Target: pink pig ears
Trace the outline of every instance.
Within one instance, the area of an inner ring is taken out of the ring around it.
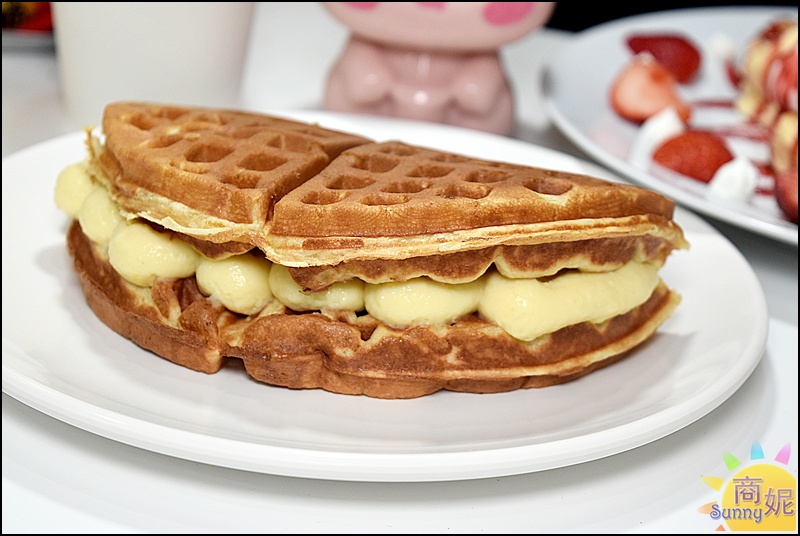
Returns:
[[[527,17],[535,8],[535,2],[491,2],[484,8],[483,17],[489,24],[499,26],[513,24]]]

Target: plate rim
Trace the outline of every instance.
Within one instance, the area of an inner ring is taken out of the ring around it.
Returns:
[[[697,6],[635,15],[599,24],[574,34],[545,65],[543,72],[543,104],[546,112],[558,129],[573,143],[597,161],[637,184],[656,190],[674,199],[684,207],[748,231],[798,247],[798,229],[745,215],[723,204],[711,202],[651,176],[647,172],[620,158],[595,143],[576,125],[572,122],[558,105],[552,87],[554,78],[566,62],[560,61],[562,57],[582,45],[584,41],[600,35],[610,35],[621,29],[626,29],[637,23],[693,17],[699,14],[723,13],[727,16],[738,16],[755,12],[766,17],[773,14],[786,13],[797,16],[797,12],[783,6]]]
[[[721,376],[735,375],[721,393],[703,393],[702,403],[691,408],[671,407],[666,412],[677,414],[661,425],[657,431],[636,432],[638,420],[579,437],[583,441],[589,438],[602,440],[604,448],[576,445],[575,437],[548,443],[550,458],[531,456],[543,450],[539,444],[504,447],[502,456],[497,456],[497,449],[416,453],[321,452],[313,449],[305,450],[277,445],[247,444],[227,438],[167,427],[162,424],[118,414],[107,408],[102,408],[38,382],[11,367],[6,353],[23,351],[3,331],[3,392],[47,415],[97,435],[155,452],[218,466],[277,475],[346,481],[401,482],[422,482],[467,480],[536,472],[598,459],[632,449],[675,432],[703,417],[728,399],[747,379],[760,361],[765,349],[769,321],[765,296],[752,267],[728,239],[697,215],[679,208],[675,215],[709,233],[741,261],[747,278],[757,291],[755,307],[758,320],[754,336],[749,339],[749,356],[743,363],[740,355],[733,367]],[[496,139],[503,144],[520,144],[532,153],[539,151],[563,156],[592,171],[602,171],[596,165],[548,148],[478,132],[443,126],[441,132],[460,132],[483,139]],[[18,159],[31,158],[50,144],[81,142],[84,133],[74,132],[26,148],[3,159],[3,166]],[[310,112],[284,112],[289,116],[301,118],[314,116],[343,119],[345,123],[361,121],[355,116]],[[572,447],[569,456],[553,454],[553,447]],[[188,451],[186,445],[205,443],[206,449]],[[235,443],[239,455],[234,459],[225,455]],[[157,430],[161,439],[150,439],[158,434],[136,432],[143,426],[148,431]],[[403,121],[408,128],[415,128],[414,122]],[[379,118],[378,123],[398,122]],[[630,432],[617,437],[620,429]],[[448,466],[442,470],[441,465],[446,458]],[[201,442],[190,441],[198,437],[204,438]],[[426,129],[439,127],[425,124]],[[3,309],[8,305],[4,296]]]

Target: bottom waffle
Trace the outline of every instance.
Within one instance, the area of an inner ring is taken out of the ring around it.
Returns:
[[[528,342],[517,340],[495,325],[470,313],[447,325],[392,328],[367,315],[351,313],[296,313],[284,308],[269,308],[256,316],[235,315],[200,292],[194,279],[160,280],[151,288],[138,287],[125,281],[98,252],[75,221],[68,231],[68,247],[88,303],[98,317],[110,328],[148,350],[171,361],[200,372],[215,373],[223,367],[227,359],[241,359],[249,376],[268,384],[296,389],[318,388],[341,394],[361,394],[378,398],[413,398],[444,390],[478,393],[502,392],[525,388],[544,387],[571,381],[624,358],[634,348],[647,341],[676,308],[681,298],[661,282],[647,302],[598,326],[584,321]]]

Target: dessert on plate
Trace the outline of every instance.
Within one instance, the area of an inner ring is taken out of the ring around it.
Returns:
[[[739,61],[730,50],[720,59],[720,67],[726,70],[738,95],[730,104],[739,124],[711,122],[705,123],[696,117],[702,108],[721,108],[725,100],[689,101],[684,90],[695,81],[703,62],[713,58],[714,54],[703,54],[703,50],[687,36],[677,33],[651,32],[626,36],[626,42],[632,56],[615,77],[609,90],[610,104],[619,116],[637,125],[639,129],[629,160],[661,177],[665,169],[709,185],[708,195],[747,203],[756,195],[773,196],[784,218],[797,224],[797,164],[798,160],[797,91],[797,20],[780,19],[757,31],[743,49]],[[768,161],[764,162],[739,146],[745,138],[765,147]],[[716,49],[728,49],[717,42]]]
[[[761,124],[767,129],[772,168],[775,175],[776,199],[789,220],[798,222],[797,188],[798,162],[798,21],[781,19],[772,23],[761,31],[748,45],[741,67],[741,95],[736,104],[737,108],[749,118]]]
[[[689,247],[673,216],[674,202],[650,190],[575,174],[454,154],[397,141],[377,141],[316,125],[253,113],[122,101],[106,106],[101,130],[87,131],[87,159],[66,167],[56,180],[56,204],[72,218],[66,241],[88,304],[106,325],[149,351],[194,370],[214,374],[229,360],[241,360],[251,377],[268,384],[385,398],[412,398],[443,390],[484,393],[548,386],[573,380],[619,360],[649,340],[677,308],[681,297],[662,280],[658,272],[673,251]]]

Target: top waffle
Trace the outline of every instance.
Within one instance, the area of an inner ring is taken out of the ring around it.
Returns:
[[[275,117],[242,112],[123,102],[108,105],[104,111],[103,130],[106,138],[104,147],[94,147],[105,176],[110,180],[112,193],[125,209],[171,228],[217,242],[246,241],[249,234],[262,234],[276,200],[320,171],[343,150],[369,141],[361,137]]]
[[[640,214],[654,214],[670,219],[674,205],[662,196],[623,185],[610,186],[607,182],[557,171],[480,160],[397,142],[363,145],[345,152],[316,176],[289,193],[276,207],[276,217],[272,230],[273,234],[318,237],[331,236],[374,237],[429,235],[439,233],[516,224],[534,224],[588,218],[617,218]]]
[[[526,245],[625,235],[651,233],[656,229],[673,238],[677,235],[671,221],[675,203],[657,193],[632,186],[612,183],[580,175],[512,164],[481,160],[392,141],[358,146],[344,152],[320,173],[289,193],[276,204],[274,220],[271,227],[272,240],[286,264],[326,264],[355,259],[398,259],[480,249],[501,244]]]
[[[682,233],[671,221],[675,203],[652,191],[568,173],[478,159],[396,142],[376,143],[362,137],[284,119],[250,113],[134,103],[114,103],[106,108],[103,121],[106,144],[94,143],[95,174],[106,183],[122,209],[187,236],[195,242],[210,242],[229,252],[239,252],[251,246],[261,249],[271,261],[293,267],[328,266],[350,261],[399,260],[481,250],[497,246],[520,246],[581,241],[620,236],[656,236],[671,244],[682,244]]]

